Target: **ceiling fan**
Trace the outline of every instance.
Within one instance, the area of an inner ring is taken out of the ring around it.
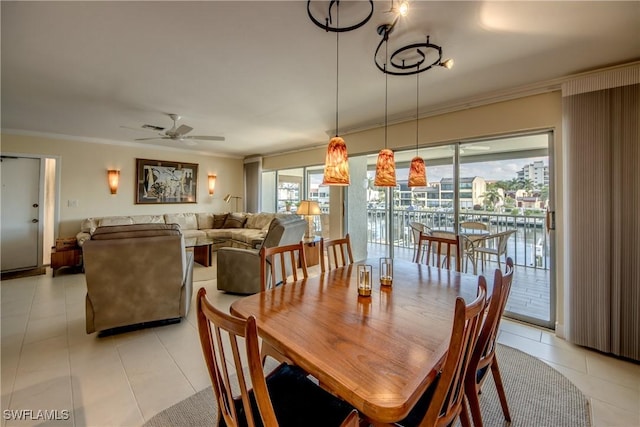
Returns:
[[[159,136],[147,138],[139,138],[134,140],[137,141],[166,139],[179,141],[187,145],[197,145],[197,140],[210,141],[224,141],[226,137],[220,136],[186,136],[187,133],[191,132],[194,128],[183,124],[177,127],[177,122],[181,117],[176,114],[171,113],[167,115],[173,120],[173,124],[172,128],[160,133]]]

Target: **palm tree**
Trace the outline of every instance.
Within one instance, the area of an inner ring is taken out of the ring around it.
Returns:
[[[486,189],[488,190],[481,195],[483,199],[483,203],[488,209],[492,209],[504,198],[500,192],[498,187],[493,186]]]

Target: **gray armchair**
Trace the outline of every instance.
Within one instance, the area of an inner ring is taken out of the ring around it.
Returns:
[[[236,294],[252,294],[260,292],[261,288],[260,281],[260,259],[259,250],[263,247],[273,247],[299,243],[302,239],[307,228],[307,222],[297,215],[290,215],[285,217],[274,218],[271,222],[267,233],[261,245],[253,249],[249,249],[226,247],[220,248],[217,252],[217,289]],[[292,273],[287,270],[287,274]],[[282,280],[278,277],[277,281]]]
[[[192,288],[193,252],[186,251],[183,237],[178,224],[138,224],[133,225],[98,227],[93,234],[91,240],[86,241],[82,247],[87,288],[86,303],[86,333],[110,330],[127,326],[147,324],[153,322],[170,320],[178,321],[187,315],[191,304]]]

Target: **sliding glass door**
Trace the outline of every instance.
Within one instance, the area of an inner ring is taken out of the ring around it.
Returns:
[[[555,320],[555,287],[553,281],[553,256],[552,237],[545,229],[545,213],[553,199],[551,160],[549,156],[553,133],[545,132],[533,135],[523,135],[466,142],[419,149],[418,154],[426,160],[428,185],[424,188],[407,188],[408,168],[411,158],[416,155],[416,149],[395,152],[398,185],[391,189],[373,187],[377,154],[367,155],[367,197],[366,206],[349,202],[349,210],[367,210],[368,249],[375,254],[391,254],[396,257],[410,259],[413,253],[413,244],[409,224],[418,221],[432,229],[470,233],[461,227],[473,223],[482,230],[472,232],[492,235],[505,231],[512,231],[506,243],[506,256],[512,257],[516,265],[516,280],[507,308],[509,316],[547,327],[553,327]],[[497,257],[485,255],[484,262],[479,256],[475,261],[478,273],[491,277],[498,266]],[[486,239],[486,244],[492,248],[499,246],[497,240]],[[469,273],[473,273],[473,263],[465,263]],[[500,267],[504,267],[502,254]]]

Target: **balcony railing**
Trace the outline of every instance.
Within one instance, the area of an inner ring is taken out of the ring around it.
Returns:
[[[509,240],[507,246],[507,255],[513,258],[515,264],[540,269],[549,270],[550,252],[548,235],[544,226],[545,217],[538,215],[525,215],[503,214],[476,211],[460,213],[459,222],[471,221],[485,223],[490,233],[495,233],[511,229],[517,230]],[[424,209],[426,210],[402,210],[394,211],[392,222],[393,243],[394,247],[413,248],[412,234],[409,225],[412,222],[420,222],[435,230],[442,230],[453,231],[454,223],[454,213],[446,212]],[[368,220],[368,243],[390,244],[387,228],[387,209],[369,208],[367,212]]]

